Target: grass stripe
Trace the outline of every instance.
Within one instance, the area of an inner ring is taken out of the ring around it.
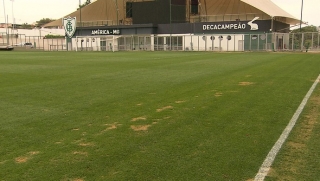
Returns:
[[[260,168],[259,171],[255,177],[255,181],[263,181],[267,175],[274,160],[276,156],[281,148],[283,144],[286,140],[291,131],[295,125],[298,119],[306,104],[317,85],[320,81],[320,74],[306,95],[298,108],[287,126],[284,130],[279,138],[268,154],[266,158]]]

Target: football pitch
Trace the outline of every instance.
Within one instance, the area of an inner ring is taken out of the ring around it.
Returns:
[[[68,181],[111,180],[155,180],[159,181],[178,180],[242,180],[246,181],[253,180],[269,152],[284,130],[312,85],[316,82],[320,72],[320,54],[304,53],[221,53],[199,52],[118,52],[114,53],[84,52],[0,52],[0,181],[23,180],[57,180]],[[317,180],[320,176],[320,149],[319,145],[320,137],[320,84],[315,89],[288,139],[279,153],[266,180]]]

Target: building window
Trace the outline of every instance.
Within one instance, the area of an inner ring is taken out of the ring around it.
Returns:
[[[126,2],[126,18],[132,18],[132,2]]]
[[[191,4],[190,2],[191,8],[191,14],[199,14],[199,1],[197,0],[191,0]]]

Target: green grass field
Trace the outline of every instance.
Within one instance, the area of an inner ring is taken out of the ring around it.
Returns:
[[[102,53],[62,52],[0,52],[0,181],[23,180],[87,180],[182,180],[249,180],[254,178],[267,154],[282,132],[320,72],[320,54],[260,53],[216,53],[194,52],[132,52]],[[320,159],[318,150],[313,157]],[[313,180],[320,178],[315,175]],[[319,95],[319,85],[316,91]]]

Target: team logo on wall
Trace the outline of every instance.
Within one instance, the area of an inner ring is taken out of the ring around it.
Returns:
[[[255,18],[247,23],[251,28],[251,30],[258,30],[259,28],[258,24],[254,23],[253,22],[258,19],[259,19],[259,17],[255,17]]]
[[[72,38],[76,30],[76,17],[73,18],[69,17],[68,18],[64,18],[63,21],[64,28],[67,36],[70,38]]]

